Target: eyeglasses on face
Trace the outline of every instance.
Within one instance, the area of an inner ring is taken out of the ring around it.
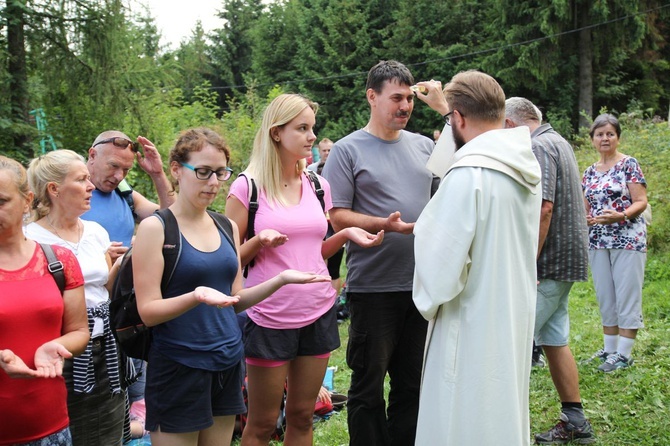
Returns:
[[[451,126],[451,119],[454,112],[458,112],[458,113],[461,117],[465,117],[464,116],[459,110],[455,109],[454,109],[443,116],[444,119],[446,124],[450,126]]]
[[[121,148],[126,148],[130,146],[131,150],[135,153],[139,152],[140,145],[138,142],[134,142],[128,139],[121,137],[114,137],[102,140],[94,144],[93,147],[103,144],[111,143],[115,146]]]
[[[231,176],[233,172],[233,169],[229,167],[226,167],[215,170],[203,167],[195,167],[187,163],[179,163],[184,167],[193,171],[194,171],[196,178],[200,180],[208,180],[214,173],[218,181],[222,182],[228,180]]]

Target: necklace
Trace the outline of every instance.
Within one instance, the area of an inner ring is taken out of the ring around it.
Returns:
[[[79,244],[81,240],[83,229],[81,223],[79,219],[77,221],[77,241],[73,244],[71,243],[58,233],[57,229],[52,223],[48,215],[46,217],[47,222],[57,236],[62,239],[75,255],[76,256],[78,254]]]

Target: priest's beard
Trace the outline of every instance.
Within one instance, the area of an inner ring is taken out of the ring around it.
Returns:
[[[454,127],[452,127],[452,136],[456,147],[456,151],[458,151],[461,147],[465,145],[466,142],[458,129]]]

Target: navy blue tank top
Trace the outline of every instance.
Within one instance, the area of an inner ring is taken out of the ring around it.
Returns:
[[[215,371],[220,371],[236,365],[243,357],[242,336],[233,307],[220,308],[204,304],[199,305],[176,318],[154,327],[152,348],[157,348],[160,353],[179,363],[189,367]],[[219,232],[220,240],[220,247],[212,252],[203,252],[196,249],[180,234],[182,250],[173,276],[163,298],[169,298],[190,292],[199,286],[207,286],[229,295],[238,269],[237,257],[233,248],[224,235]]]

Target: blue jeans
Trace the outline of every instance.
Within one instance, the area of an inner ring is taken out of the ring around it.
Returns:
[[[351,318],[347,351],[347,363],[352,371],[347,407],[350,445],[381,446],[391,445],[412,446],[415,440],[422,366],[427,326],[427,322],[417,310],[412,300],[412,293],[408,291],[387,293],[348,293],[347,298],[350,304]],[[387,372],[390,378],[389,404],[386,410],[384,396],[384,381]]]

